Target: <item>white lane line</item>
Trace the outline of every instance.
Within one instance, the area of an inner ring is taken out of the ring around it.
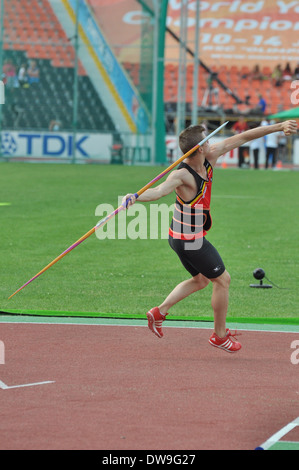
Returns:
[[[42,385],[46,384],[55,383],[54,381],[48,381],[33,383],[16,385],[12,386],[7,386],[4,382],[0,380],[0,389],[6,390],[7,389],[12,389],[28,387]]]
[[[291,431],[296,427],[299,426],[299,417],[284,427],[279,431],[272,436],[260,446],[262,449],[267,450],[270,448],[279,441],[283,437]]]
[[[44,317],[23,316],[12,318],[6,315],[0,316],[0,324],[31,325],[48,325],[89,326],[113,326],[136,327],[147,327],[147,319],[140,319],[97,317],[92,318],[84,317]],[[290,333],[299,335],[299,325],[279,324],[272,324],[238,323],[232,319],[227,322],[228,328],[235,329],[242,331],[277,333]],[[177,320],[172,320],[170,319],[162,326],[166,328],[213,330],[213,321]]]

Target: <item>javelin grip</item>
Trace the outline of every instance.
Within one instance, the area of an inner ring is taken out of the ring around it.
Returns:
[[[131,197],[130,197],[122,204],[123,208],[127,208],[130,201],[131,201]],[[136,199],[139,197],[138,193],[135,193],[134,196]]]

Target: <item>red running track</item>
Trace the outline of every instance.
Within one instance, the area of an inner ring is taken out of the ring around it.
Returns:
[[[5,365],[0,365],[0,380],[8,386],[45,381],[55,381],[55,383],[25,388],[1,390],[0,449],[80,449],[125,450],[252,450],[299,415],[298,365],[291,364],[291,343],[299,335],[285,333],[243,332],[241,339],[243,350],[235,356],[214,348],[208,344],[210,330],[170,328],[164,328],[165,336],[159,340],[145,327],[8,324],[0,324],[0,338],[5,344]]]

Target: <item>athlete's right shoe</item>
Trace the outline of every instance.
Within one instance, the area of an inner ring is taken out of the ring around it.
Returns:
[[[226,329],[226,334],[224,338],[221,338],[214,333],[213,334],[209,339],[209,343],[213,346],[224,350],[230,353],[233,353],[238,351],[242,348],[241,344],[237,341],[232,340],[232,336],[234,339],[235,337],[238,333],[236,331],[232,333],[229,329]]]
[[[163,337],[162,324],[165,319],[167,314],[164,315],[160,313],[159,307],[155,307],[153,308],[147,312],[148,326],[151,331],[158,337],[161,338]]]

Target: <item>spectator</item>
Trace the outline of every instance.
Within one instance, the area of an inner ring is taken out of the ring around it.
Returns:
[[[202,105],[204,107],[208,107],[213,108],[213,97],[214,95],[215,103],[214,107],[218,108],[220,104],[219,99],[219,88],[214,86],[214,80],[217,78],[218,74],[212,72],[207,79],[207,88],[204,94]]]
[[[269,125],[269,120],[266,118],[264,118],[261,123],[260,126],[265,126]]]
[[[51,121],[49,126],[49,130],[52,131],[59,131],[61,127],[61,122],[59,120],[55,119]]]
[[[261,94],[259,92],[258,97],[259,100],[255,108],[252,109],[246,112],[246,114],[255,115],[264,115],[266,111],[267,105],[266,101],[265,100]]]
[[[256,109],[262,114],[265,114],[267,106],[267,104],[265,100],[261,94],[258,94],[259,101]]]
[[[242,115],[237,122],[232,126],[232,130],[234,133],[235,134],[239,134],[249,129],[248,125],[244,117]]]
[[[279,133],[275,132],[277,133],[270,134],[265,137],[266,155],[266,161],[265,168],[267,169],[269,168],[270,160],[272,169],[275,168],[277,159],[278,145],[278,137]],[[272,122],[265,124],[268,125],[275,124],[275,121],[270,121]]]
[[[16,79],[16,69],[11,59],[7,59],[4,63],[3,68],[3,81],[5,85],[9,88],[11,88],[15,87]]]
[[[255,169],[259,169],[259,159],[260,151],[263,145],[263,138],[258,138],[260,139],[256,139],[250,142],[250,148],[253,154],[254,162],[254,167]]]
[[[258,65],[256,65],[253,70],[251,76],[253,80],[261,80],[263,79],[263,75],[261,71],[260,70],[260,66]]]
[[[36,62],[37,61],[31,60],[29,66],[27,70],[28,80],[29,84],[38,83],[39,83],[40,75],[39,69],[37,66]]]
[[[287,156],[287,138],[283,132],[281,134],[281,131],[278,135],[278,159],[282,161],[285,161]]]
[[[283,80],[287,81],[292,80],[292,76],[293,76],[290,65],[291,64],[287,63],[285,68],[283,72]]]
[[[299,63],[298,63],[294,71],[293,79],[298,80],[299,80]]]
[[[18,78],[19,87],[20,86],[24,88],[27,87],[27,88],[29,87],[28,80],[27,72],[26,68],[26,64],[22,64],[19,69],[17,78]]]
[[[238,152],[238,164],[239,168],[243,168],[245,166],[249,166],[249,147],[247,143],[246,145],[239,147]],[[249,129],[249,127],[244,117],[242,115],[237,122],[233,125],[232,130],[234,134],[239,134]]]
[[[283,81],[283,72],[279,63],[275,68],[271,76],[272,80],[272,84],[277,87],[281,86]]]

